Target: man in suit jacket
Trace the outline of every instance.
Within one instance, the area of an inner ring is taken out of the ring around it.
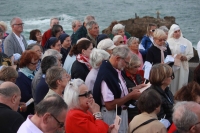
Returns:
[[[25,50],[27,47],[27,43],[23,35],[20,34],[23,32],[23,27],[24,23],[22,21],[19,17],[14,17],[10,22],[10,23],[12,30],[11,34],[8,35],[4,41],[4,53],[10,57],[15,53],[17,53],[22,54]]]

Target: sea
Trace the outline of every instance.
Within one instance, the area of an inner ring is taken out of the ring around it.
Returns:
[[[191,41],[194,47],[196,47],[196,45],[200,39],[200,0],[0,0],[0,21],[5,21],[8,25],[8,34],[11,30],[9,23],[13,17],[17,16],[21,18],[25,24],[24,27],[24,32],[22,33],[28,41],[29,36],[29,32],[33,29],[40,29],[44,33],[50,26],[50,18],[54,17],[58,17],[60,20],[60,24],[63,26],[64,30],[67,34],[72,34],[71,22],[74,20],[80,20],[83,22],[84,17],[87,15],[93,15],[98,23],[101,31],[109,26],[110,23],[114,20],[126,20],[131,18],[135,18],[135,12],[139,17],[150,16],[155,17],[158,10],[160,13],[160,18],[163,18],[165,16],[173,16],[176,18],[176,22],[180,27],[182,31],[184,37]]]

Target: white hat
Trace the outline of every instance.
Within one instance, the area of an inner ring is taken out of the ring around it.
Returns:
[[[13,54],[14,58],[14,61],[18,61],[21,57],[22,56],[18,53],[14,53],[16,54]]]
[[[115,46],[113,41],[112,40],[108,38],[109,39],[104,39],[99,42],[97,48],[100,49],[107,50],[107,49],[111,50],[115,48],[117,46]]]

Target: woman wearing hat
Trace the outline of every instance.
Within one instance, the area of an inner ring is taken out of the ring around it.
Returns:
[[[169,44],[170,50],[171,48],[172,55],[176,56],[175,61],[173,68],[174,73],[175,77],[175,78],[171,83],[171,90],[173,94],[184,85],[188,83],[188,79],[189,71],[188,61],[194,56],[192,44],[190,41],[185,38],[183,38],[183,36],[181,32],[181,30],[179,26],[175,24],[173,24],[170,28],[168,35],[168,37],[167,41]]]
[[[59,53],[61,50],[61,43],[59,39],[55,37],[51,37],[46,43],[44,47],[44,51],[46,51],[48,49],[53,49],[58,51]]]
[[[62,45],[61,52],[62,56],[62,60],[61,58],[62,61],[62,64],[64,64],[66,58],[71,48],[71,37],[67,34],[64,33],[60,35],[59,39]]]

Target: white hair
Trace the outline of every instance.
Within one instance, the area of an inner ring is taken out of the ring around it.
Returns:
[[[125,26],[124,25],[117,23],[119,24],[114,25],[113,29],[112,30],[112,34],[116,35],[120,29],[121,30],[125,28]]]
[[[79,21],[80,23],[82,22],[78,20],[74,20],[73,22],[72,20],[72,28],[76,27],[76,25]]]
[[[84,19],[84,21],[86,24],[90,21],[95,21],[95,17],[91,15],[87,15]]]
[[[86,28],[87,30],[91,29],[93,25],[97,25],[99,24],[95,21],[88,21],[90,22],[86,23]]]
[[[158,28],[164,31],[164,32],[168,32],[170,30],[165,26],[161,26]]]
[[[127,58],[130,54],[130,49],[125,45],[118,45],[120,46],[116,46],[113,50],[112,56],[113,55],[114,56],[118,56],[122,58]]]
[[[130,46],[131,46],[134,40],[138,42],[139,44],[139,39],[136,37],[130,37],[127,42],[127,45]]]
[[[113,38],[113,42],[116,43],[120,37],[124,38],[120,35],[115,35]]]
[[[80,91],[79,87],[83,84],[85,84],[84,81],[78,78],[79,79],[74,79],[68,83],[66,87],[65,86],[64,97],[63,96],[64,100],[67,104],[70,110],[71,109],[76,109],[74,108],[78,109],[80,108],[79,97]]]
[[[52,55],[58,58],[59,59],[60,59],[62,58],[62,54],[60,53],[56,50],[52,49],[47,49],[49,50],[46,50],[42,57],[42,59],[47,56],[51,56]]]
[[[3,26],[5,31],[3,32],[7,31],[7,25],[4,21],[0,21],[0,25]]]
[[[153,33],[153,38],[160,38],[167,37],[166,33],[161,29],[155,29],[155,31]]]
[[[185,133],[189,132],[190,128],[198,122],[198,117],[196,113],[197,112],[199,111],[200,107],[200,105],[198,103],[194,102],[190,102],[182,101],[184,102],[179,102],[175,104],[174,108],[173,117],[173,121],[178,130],[179,131],[183,133]]]
[[[108,60],[110,55],[109,53],[104,50],[100,49],[93,48],[93,49],[90,55],[90,63],[93,69],[94,68],[98,68],[101,66],[96,66],[104,60]]]

